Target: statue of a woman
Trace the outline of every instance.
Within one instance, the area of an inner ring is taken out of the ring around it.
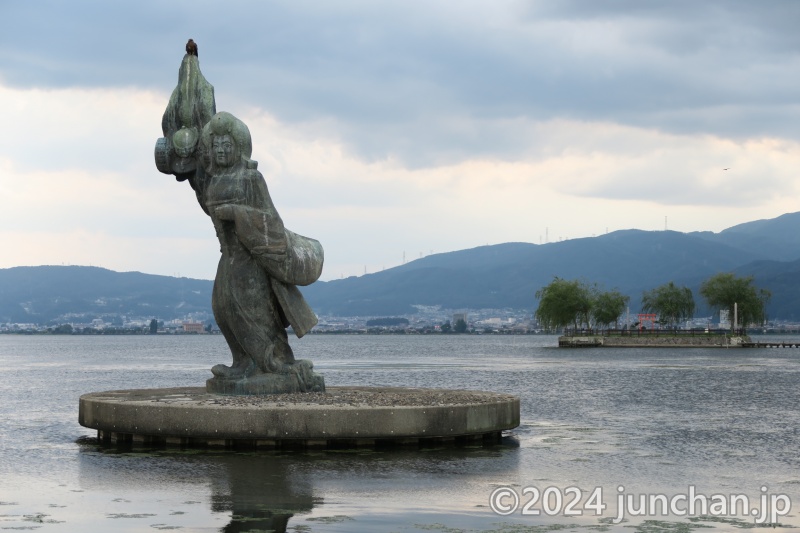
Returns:
[[[301,337],[316,324],[316,318],[296,286],[311,284],[320,277],[323,261],[323,251],[319,242],[296,234],[286,229],[271,200],[263,176],[256,170],[257,164],[251,160],[252,144],[248,126],[228,113],[216,113],[213,87],[200,72],[198,56],[187,49],[179,70],[179,79],[162,118],[163,137],[157,140],[154,155],[158,170],[190,183],[202,208],[212,219],[219,240],[222,255],[215,280],[212,303],[215,318],[232,352],[232,366],[216,365],[211,369],[215,377],[207,381],[207,391],[236,394],[249,394],[318,391],[325,390],[322,377],[314,373],[310,361],[296,361],[288,342],[286,328],[291,325],[296,335]]]
[[[286,327],[290,325],[300,337],[317,322],[315,317],[295,285],[309,285],[321,275],[323,251],[319,242],[286,230],[268,192],[265,180],[250,157],[252,149],[250,134],[246,125],[229,113],[221,112],[213,116],[202,130],[200,152],[205,169],[203,205],[213,222],[220,245],[221,253],[213,291],[212,306],[216,320],[232,352],[232,366],[218,364],[211,369],[215,377],[208,381],[207,388],[212,392],[246,393],[294,392],[325,389],[322,377],[315,374],[309,361],[296,361],[288,342]]]

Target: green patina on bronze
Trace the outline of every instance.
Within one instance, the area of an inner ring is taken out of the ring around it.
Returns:
[[[187,53],[182,60],[178,81],[162,118],[162,137],[156,142],[155,159],[158,170],[190,184],[203,211],[211,218],[220,244],[221,254],[213,289],[212,306],[216,321],[230,348],[233,360],[231,365],[217,364],[211,370],[214,376],[207,381],[207,391],[226,394],[268,394],[325,391],[324,378],[314,372],[311,361],[295,359],[288,341],[287,329],[290,325],[297,336],[302,337],[318,320],[296,286],[312,284],[321,275],[324,258],[323,248],[319,242],[286,229],[270,197],[265,179],[251,158],[252,140],[248,127],[230,113],[216,111],[213,86],[203,77],[197,56]]]

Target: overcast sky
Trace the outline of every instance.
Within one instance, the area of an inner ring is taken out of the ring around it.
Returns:
[[[287,228],[322,241],[327,256],[322,280],[373,272],[425,255],[512,241],[539,243],[596,235],[620,229],[718,231],[736,224],[800,210],[800,2],[788,1],[430,1],[146,1],[39,1],[0,1],[0,102],[3,127],[0,131],[0,268],[23,265],[73,264],[213,279],[220,251],[212,227],[187,184],[156,171],[152,153],[188,38],[198,42],[201,70],[215,89],[217,109],[233,113],[249,125],[254,155]]]

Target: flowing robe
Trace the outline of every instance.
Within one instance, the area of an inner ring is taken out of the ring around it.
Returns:
[[[232,373],[249,375],[264,372],[286,372],[294,357],[287,338],[286,327],[291,324],[298,337],[304,335],[316,322],[316,318],[295,285],[307,285],[318,279],[322,269],[323,251],[318,241],[298,235],[285,229],[269,195],[265,181],[258,171],[241,164],[208,177],[204,195],[205,208],[211,217],[220,243],[221,254],[213,291],[212,306],[216,320],[231,349],[233,356]]]

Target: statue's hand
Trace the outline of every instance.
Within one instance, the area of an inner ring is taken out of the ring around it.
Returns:
[[[221,220],[228,221],[235,221],[235,206],[231,204],[225,204],[215,208],[215,216]]]

